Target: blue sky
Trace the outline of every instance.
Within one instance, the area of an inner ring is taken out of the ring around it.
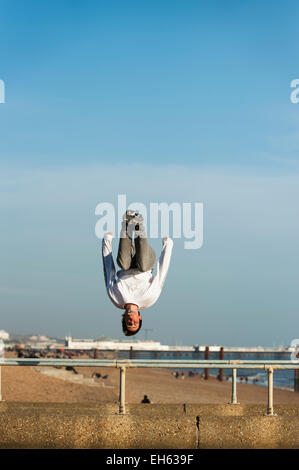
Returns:
[[[106,298],[99,255],[99,242],[94,235],[95,207],[101,201],[115,202],[118,194],[127,193],[129,202],[195,201],[204,202],[204,245],[200,250],[188,252],[176,241],[170,272],[159,302],[144,314],[146,327],[153,328],[153,336],[160,341],[185,344],[263,345],[286,344],[298,335],[298,234],[298,190],[299,106],[290,102],[290,82],[299,76],[297,55],[298,31],[296,22],[299,7],[296,2],[180,1],[123,1],[25,1],[1,1],[0,58],[0,78],[6,82],[6,103],[0,105],[0,206],[3,229],[0,236],[3,247],[0,278],[1,326],[9,331],[81,336],[121,336],[119,314]],[[155,250],[160,249],[158,241],[152,240]]]

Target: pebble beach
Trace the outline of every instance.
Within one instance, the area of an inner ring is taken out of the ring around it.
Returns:
[[[80,367],[76,368],[77,375],[70,371],[65,371],[64,367],[58,368],[23,366],[2,366],[2,398],[8,402],[43,402],[70,403],[74,402],[81,403],[117,403],[119,394],[119,370],[114,368],[106,368]],[[208,403],[223,404],[228,403],[231,398],[231,383],[227,381],[220,382],[214,377],[205,380],[198,375],[191,377],[185,375],[184,380],[180,377],[176,379],[173,375],[172,370],[160,369],[128,369],[126,375],[126,403],[140,403],[146,393],[152,404]],[[267,387],[242,383],[238,383],[237,387],[238,401],[245,403],[267,404]],[[274,388],[274,404],[299,404],[299,393],[291,391]],[[94,372],[109,377],[90,380]]]

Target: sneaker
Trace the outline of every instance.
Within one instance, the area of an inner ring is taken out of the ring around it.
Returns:
[[[124,214],[122,218],[126,223],[130,222],[130,220],[131,220],[136,216],[136,212],[131,210],[127,210],[125,214]]]
[[[144,219],[142,215],[138,213],[137,213],[135,217],[132,219],[132,223],[135,223],[135,230],[139,230],[139,225],[142,224],[142,223]]]

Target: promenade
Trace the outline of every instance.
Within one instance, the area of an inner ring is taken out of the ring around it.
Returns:
[[[264,407],[260,405],[212,405],[202,404],[172,405],[166,404],[146,405],[136,404],[127,406],[127,415],[118,415],[118,404],[42,403],[22,403],[2,402],[0,406],[0,448],[63,449],[100,449],[160,449],[167,448],[171,449],[240,448],[244,449],[273,448],[299,448],[298,428],[299,422],[299,406],[281,405],[277,406],[277,416],[271,417],[264,416]]]

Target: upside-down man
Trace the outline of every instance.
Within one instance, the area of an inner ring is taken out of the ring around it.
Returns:
[[[153,270],[156,263],[156,256],[154,250],[148,243],[143,223],[143,217],[135,211],[127,210],[123,217],[118,251],[117,262],[121,269],[116,274],[112,253],[112,243],[113,233],[108,233],[104,235],[102,246],[103,261],[105,281],[107,292],[109,297],[115,306],[126,311],[122,316],[122,326],[124,334],[127,336],[135,335],[140,329],[142,325],[142,320],[140,311],[149,307],[155,303],[161,292],[168,271],[173,245],[173,241],[168,237],[163,238],[163,246],[161,254],[157,264],[157,270],[155,275],[153,275]]]

